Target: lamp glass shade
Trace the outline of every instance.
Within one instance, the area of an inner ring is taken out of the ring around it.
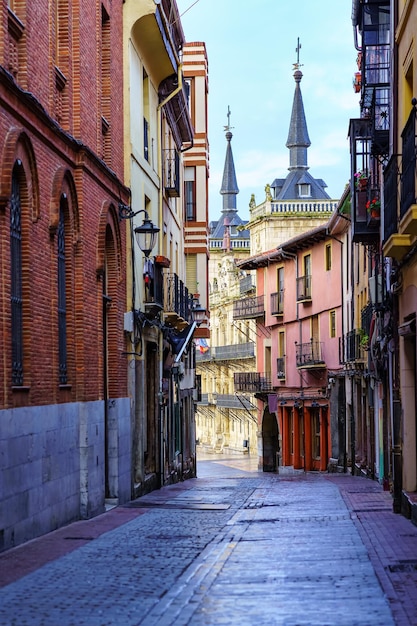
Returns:
[[[156,244],[157,235],[160,229],[153,224],[151,220],[145,218],[142,225],[135,227],[134,231],[137,242],[141,250],[147,258]]]
[[[197,300],[192,309],[193,319],[196,323],[198,325],[199,325],[204,321],[206,314],[206,308],[205,310]]]

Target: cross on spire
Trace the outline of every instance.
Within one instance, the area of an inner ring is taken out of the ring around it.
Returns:
[[[224,126],[224,130],[226,131],[230,131],[233,127],[230,126],[230,118],[231,114],[230,107],[228,104],[228,108],[227,115],[228,121],[226,126]]]
[[[297,54],[297,59],[296,63],[293,64],[295,70],[299,69],[303,64],[300,64],[300,53],[301,47],[302,47],[298,36],[297,41],[297,46],[295,50]]]

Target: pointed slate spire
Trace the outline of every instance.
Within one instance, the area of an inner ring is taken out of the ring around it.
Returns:
[[[239,192],[236,176],[231,144],[231,140],[233,136],[230,130],[230,108],[228,108],[228,125],[225,127],[227,144],[225,162],[222,183],[220,193],[223,197],[223,205],[222,212],[237,211],[236,204],[236,197]]]
[[[297,47],[297,61],[294,65],[295,70],[294,77],[296,84],[288,138],[286,144],[290,151],[290,165],[289,170],[298,169],[308,169],[307,156],[307,149],[311,144],[308,133],[300,85],[303,74],[300,70],[299,53],[301,46],[298,38]]]

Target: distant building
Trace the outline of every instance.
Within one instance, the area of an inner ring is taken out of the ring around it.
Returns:
[[[252,319],[256,321],[256,368],[252,371],[234,371],[235,393],[250,392],[257,398],[259,467],[266,471],[276,471],[278,467],[309,470],[313,469],[326,470],[332,453],[342,458],[338,442],[331,442],[330,419],[338,430],[338,416],[331,418],[328,381],[330,370],[334,379],[339,368],[338,335],[342,328],[341,247],[331,240],[332,229],[338,232],[347,226],[343,218],[330,226],[330,220],[339,202],[328,197],[323,179],[314,179],[308,170],[307,150],[310,145],[300,86],[302,75],[297,61],[294,77],[296,83],[287,144],[290,154],[289,174],[265,186],[265,202],[257,206],[253,195],[250,206],[250,220],[247,226],[251,236],[251,256],[238,262],[238,268],[247,271],[256,270],[256,296],[244,298],[233,309],[233,320]]]
[[[253,194],[250,205],[250,219],[248,225],[251,235],[251,253],[256,254],[272,248],[307,230],[325,223],[337,206],[337,200],[331,200],[326,191],[326,183],[321,179],[313,178],[309,171],[307,150],[310,144],[301,90],[302,74],[298,67],[294,73],[295,89],[288,136],[286,144],[289,150],[289,172],[285,178],[277,178],[265,186],[265,198],[258,206]]]
[[[224,199],[220,219],[210,223],[209,245],[210,249],[209,276],[210,341],[197,344],[197,371],[201,378],[202,397],[197,405],[196,430],[200,449],[220,453],[227,452],[256,454],[256,414],[254,400],[250,395],[234,393],[233,373],[236,368],[251,369],[255,368],[255,325],[253,320],[233,322],[233,307],[236,301],[255,292],[254,278],[250,272],[238,271],[236,263],[250,255],[250,237],[244,222],[238,215],[237,200],[238,188],[231,144],[232,134],[227,126],[226,138],[227,144],[222,184],[220,193]]]

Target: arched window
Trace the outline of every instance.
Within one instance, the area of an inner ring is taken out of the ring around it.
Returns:
[[[12,177],[12,191],[10,201],[10,234],[11,256],[11,326],[12,352],[12,385],[17,386],[23,386],[23,309],[22,286],[22,242],[21,219],[21,197],[19,167],[19,162],[17,162],[13,170]]]
[[[62,194],[60,199],[59,218],[57,233],[57,245],[58,267],[57,277],[58,281],[58,324],[59,366],[59,383],[64,386],[68,381],[67,328],[67,310],[66,287],[66,262],[65,239],[65,212],[67,205],[66,195]]]

